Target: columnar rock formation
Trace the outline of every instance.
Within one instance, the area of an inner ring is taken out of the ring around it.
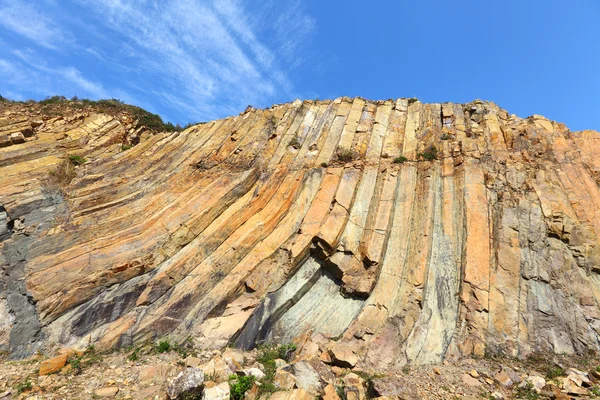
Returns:
[[[6,105],[0,127],[0,181],[0,262],[4,271],[0,301],[0,346],[19,357],[49,344],[114,347],[168,336],[206,348],[235,344],[246,349],[264,341],[288,341],[304,334],[332,337],[356,356],[359,365],[392,368],[408,363],[433,363],[448,358],[498,352],[520,357],[537,350],[572,353],[599,348],[600,310],[600,189],[600,133],[591,131],[571,132],[563,125],[538,116],[521,119],[488,102],[427,104],[407,99],[376,101],[342,98],[331,101],[297,101],[263,110],[249,108],[241,115],[194,126],[179,133],[135,133],[137,146],[123,152],[120,143],[135,132],[124,121],[97,112],[37,121]],[[70,182],[61,183],[55,172],[71,154],[87,159]]]

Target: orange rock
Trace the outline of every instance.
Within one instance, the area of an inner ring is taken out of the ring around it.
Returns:
[[[46,375],[54,373],[59,371],[65,366],[68,357],[66,353],[52,358],[45,360],[40,363],[39,375]]]

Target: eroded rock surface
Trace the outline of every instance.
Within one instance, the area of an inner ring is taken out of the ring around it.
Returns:
[[[190,127],[182,132],[153,134],[131,124],[131,120],[95,112],[76,113],[40,121],[19,104],[2,105],[0,119],[0,263],[3,267],[0,317],[0,348],[20,357],[50,345],[111,348],[168,336],[181,342],[189,338],[200,348],[224,347],[227,343],[249,348],[263,341],[289,341],[304,334],[336,339],[358,367],[396,368],[407,363],[428,364],[451,358],[497,352],[520,357],[539,350],[566,354],[600,348],[599,335],[600,133],[591,131],[570,132],[567,127],[539,116],[519,118],[488,102],[428,104],[403,99],[382,101],[342,98],[331,101],[297,101],[263,110],[249,108],[241,115]],[[86,159],[67,183],[52,178],[72,154]],[[136,144],[124,150],[122,143]]]

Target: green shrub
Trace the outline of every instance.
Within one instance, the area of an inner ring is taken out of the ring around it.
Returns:
[[[420,157],[424,158],[426,160],[430,161],[434,160],[438,158],[438,152],[437,148],[433,145],[429,145],[425,150],[425,151],[420,154]]]
[[[9,100],[1,95],[0,96],[0,102],[9,102]]]
[[[132,145],[122,144],[121,149],[121,151],[125,151],[131,149],[133,146]]]
[[[277,369],[275,361],[277,359],[282,359],[286,361],[290,361],[292,355],[296,348],[295,344],[283,344],[279,345],[273,344],[265,344],[260,346],[256,360],[263,365],[265,376],[260,382],[260,393],[271,393],[278,390],[274,383],[275,373]]]
[[[230,399],[235,400],[240,400],[244,399],[246,392],[251,389],[254,384],[255,380],[255,376],[242,376],[232,375],[229,377],[230,393]]]
[[[138,347],[136,347],[133,351],[128,357],[128,360],[131,361],[137,361],[139,358],[139,354],[140,348]]]
[[[563,375],[564,375],[564,370],[560,367],[551,367],[553,368],[549,368],[546,373],[546,378],[549,380],[551,380],[559,377]]]
[[[155,347],[155,351],[158,353],[163,353],[171,351],[172,347],[169,341],[165,339],[163,340],[161,340]]]
[[[535,400],[542,399],[542,397],[536,392],[532,383],[528,381],[527,381],[524,386],[517,387],[515,391],[516,398],[521,399],[531,400]]]
[[[17,392],[20,394],[24,392],[29,391],[32,389],[32,384],[30,380],[28,378],[26,381],[22,382],[19,383],[16,388],[17,388]]]
[[[115,98],[109,99],[92,100],[88,99],[80,99],[75,96],[70,100],[63,96],[52,96],[40,101],[39,104],[45,107],[52,105],[69,102],[73,108],[77,108],[92,107],[97,108],[96,112],[103,113],[112,113],[125,112],[129,113],[143,125],[152,130],[160,132],[165,131],[170,132],[181,131],[195,124],[187,124],[184,128],[178,124],[175,125],[170,122],[165,123],[159,115],[155,114],[136,106],[127,104],[120,100]],[[47,113],[50,110],[41,110]]]
[[[347,400],[347,395],[345,391],[343,386],[339,385],[337,386],[336,387],[336,392],[340,400]]]
[[[86,161],[88,161],[84,158],[78,155],[69,155],[68,157],[70,161],[73,165],[79,166],[85,164]]]
[[[76,375],[80,373],[82,369],[82,365],[81,360],[83,359],[79,356],[76,355],[71,357],[68,360],[68,362],[71,367],[71,373]]]
[[[408,105],[410,105],[416,102],[418,102],[418,99],[416,98],[409,98],[408,101]]]
[[[320,165],[322,166],[320,167],[327,168],[328,166],[329,165],[325,162],[322,162]]]
[[[43,100],[39,101],[39,104],[44,105],[48,105],[62,103],[68,101],[67,97],[61,96],[56,96],[47,97]]]
[[[399,156],[399,157],[394,158],[393,162],[396,163],[403,163],[409,160],[407,158],[403,156]]]

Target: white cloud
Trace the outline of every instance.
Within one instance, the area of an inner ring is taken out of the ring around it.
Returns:
[[[209,120],[240,112],[249,104],[263,106],[291,99],[292,85],[289,76],[290,69],[298,66],[304,59],[298,52],[304,41],[315,29],[314,20],[305,13],[299,0],[286,1],[258,0],[250,7],[240,0],[75,0],[67,1],[43,0],[0,0],[0,26],[29,39],[36,45],[28,50],[15,47],[6,51],[4,60],[26,73],[11,71],[12,81],[0,85],[1,90],[21,90],[28,93],[63,94],[76,92],[78,96],[105,97],[118,93],[129,99],[141,99],[143,103],[136,103],[153,111],[161,110],[167,118],[177,116],[179,120]],[[89,76],[92,69],[98,78]]]
[[[18,0],[3,0],[0,4],[0,25],[35,42],[36,44],[47,48],[56,49],[61,45],[69,41],[64,32],[55,23],[49,16],[39,11],[34,5],[35,3]]]
[[[223,116],[223,111],[239,111],[249,104],[266,104],[291,88],[286,72],[278,62],[280,49],[289,57],[295,46],[286,39],[278,42],[286,44],[286,49],[273,48],[274,37],[269,45],[259,38],[260,27],[255,20],[255,14],[235,0],[216,0],[205,2],[190,0],[179,0],[175,2],[150,2],[137,3],[115,0],[79,0],[84,6],[89,7],[98,18],[98,22],[107,24],[111,31],[123,37],[119,40],[128,44],[121,49],[128,57],[136,60],[150,75],[159,77],[165,87],[176,89],[161,99],[171,107],[187,104],[193,109],[190,118],[208,119]],[[302,16],[297,5],[292,10]],[[300,35],[306,34],[309,30],[303,30]]]
[[[69,68],[59,69],[53,72],[61,76],[66,80],[71,82],[80,88],[86,93],[90,94],[93,98],[104,98],[108,97],[107,93],[104,89],[100,83],[94,82],[83,77],[80,71],[73,67],[67,67]]]
[[[12,50],[13,59],[0,59],[0,75],[11,88],[10,93],[21,93],[26,92],[43,96],[53,95],[57,94],[87,96],[95,98],[103,98],[110,97],[101,84],[83,77],[82,73],[74,67],[58,68],[48,67],[43,63],[34,59],[35,53],[25,50]],[[21,94],[12,98],[23,98]]]

